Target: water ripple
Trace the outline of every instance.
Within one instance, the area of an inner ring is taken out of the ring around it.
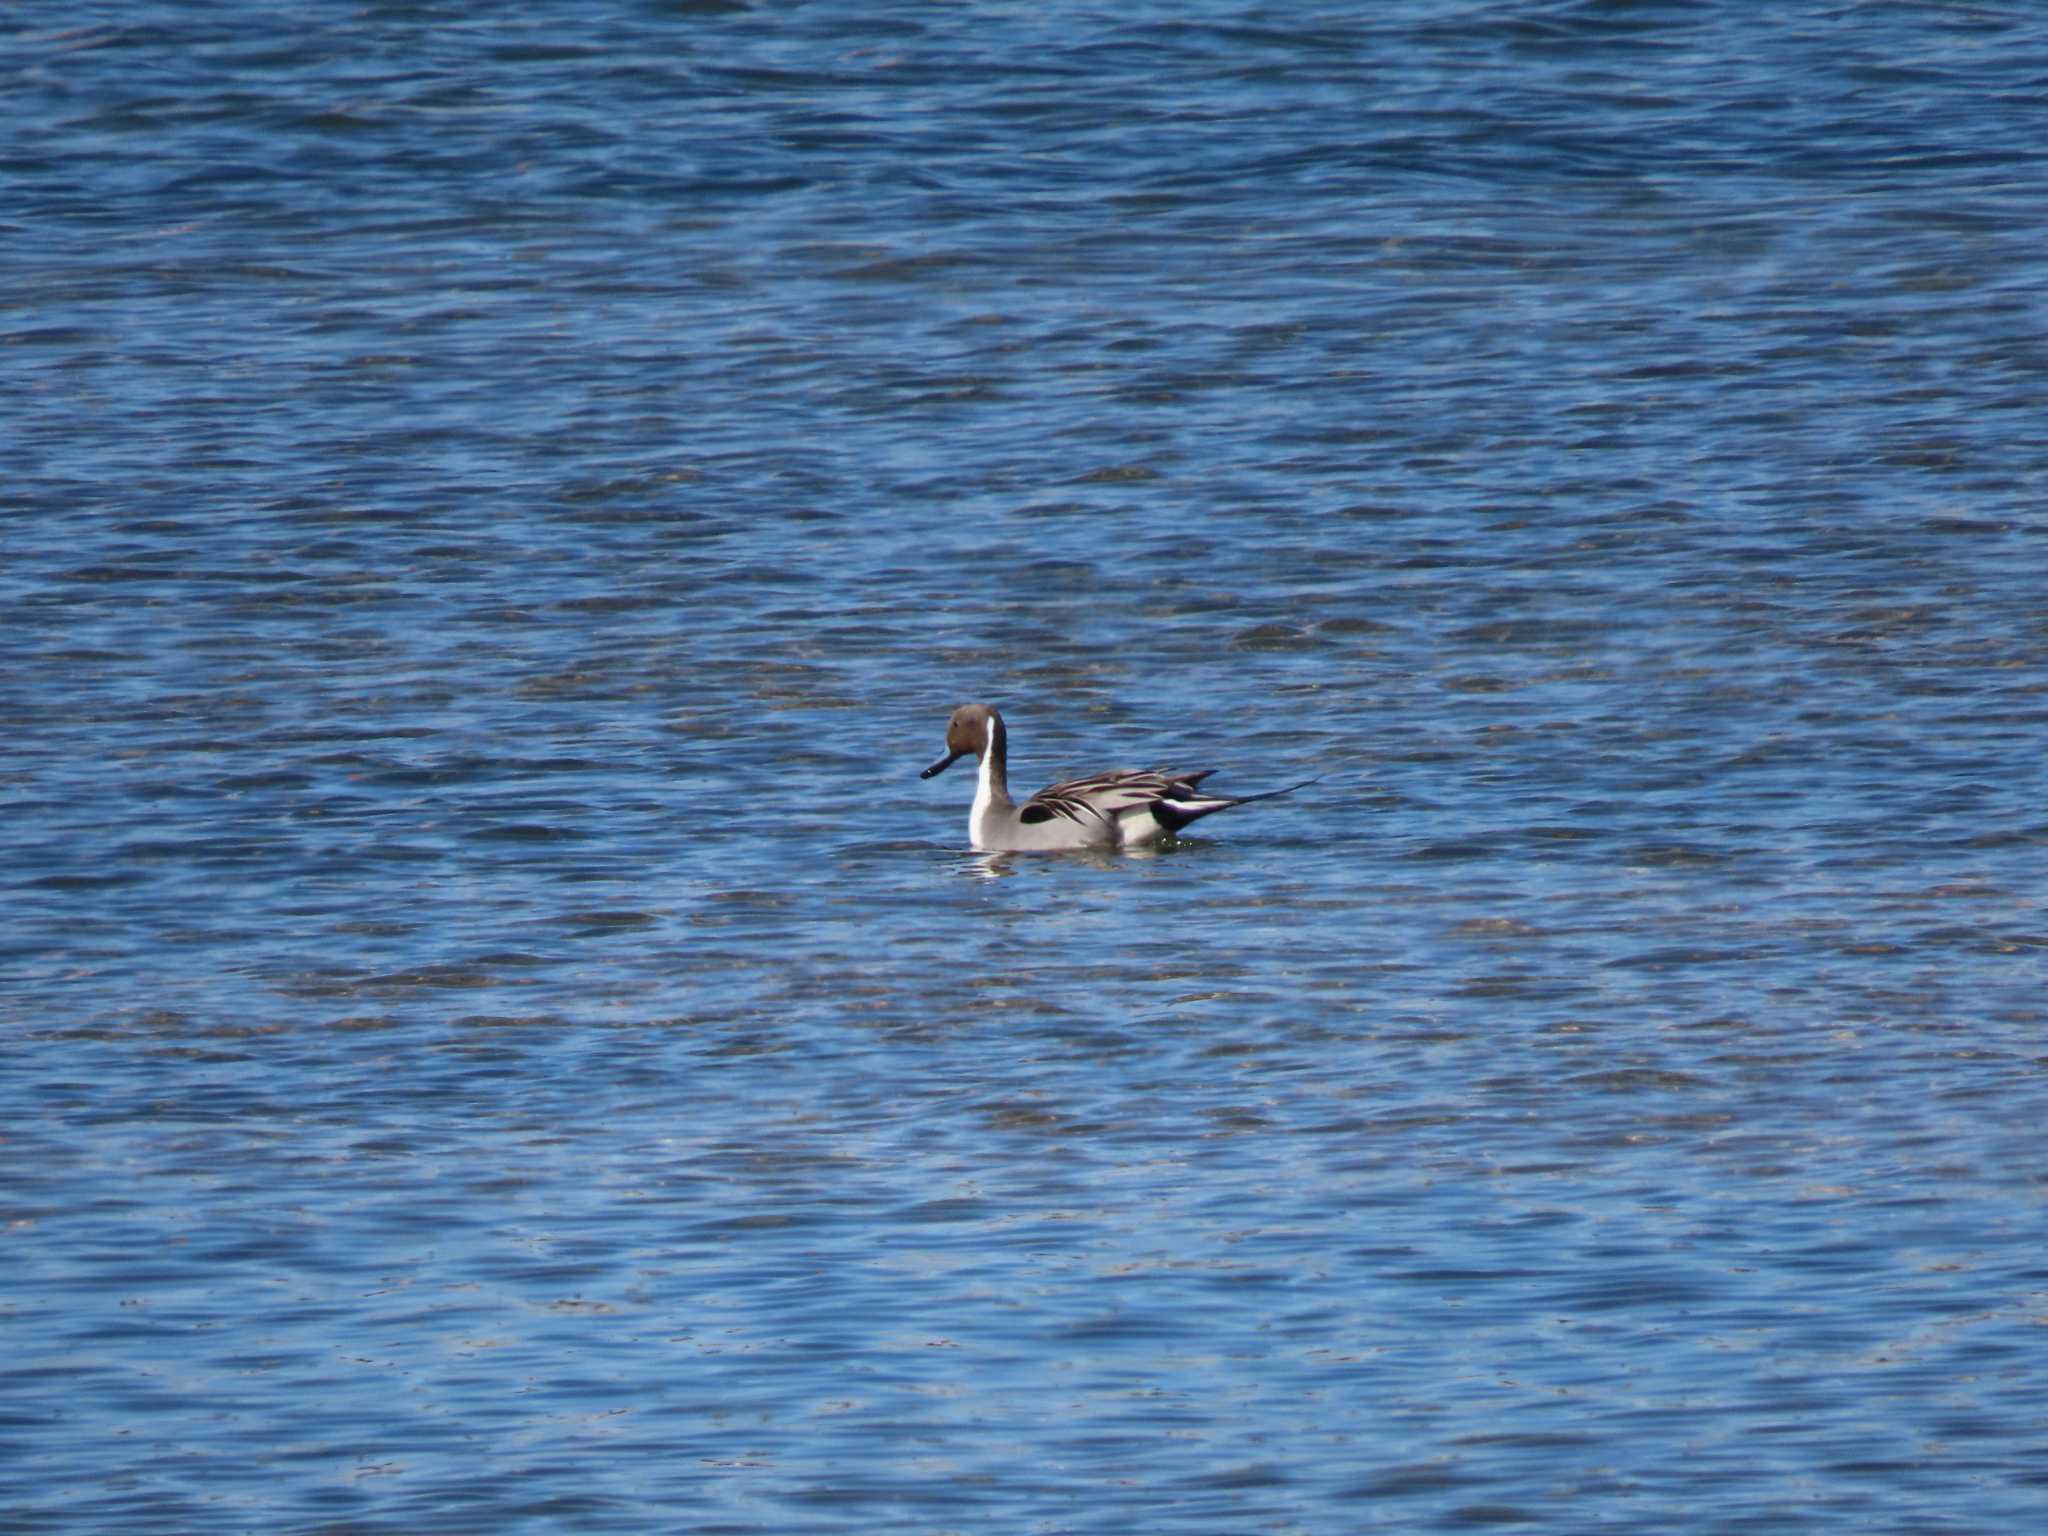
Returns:
[[[0,309],[5,398],[0,923],[0,1212],[4,1503],[20,1530],[840,1529],[1671,1528],[2022,1529],[2038,1517],[2042,998],[2039,514],[2041,24],[2017,9],[1386,6],[1362,13],[1144,5],[1110,16],[921,7],[673,5],[603,15],[546,0],[508,24],[314,12],[286,34],[227,7],[19,29]],[[1109,765],[1212,763],[1236,791],[1324,777],[1154,857],[993,858],[965,849],[966,787],[918,781],[951,706],[1004,704],[1020,788]]]

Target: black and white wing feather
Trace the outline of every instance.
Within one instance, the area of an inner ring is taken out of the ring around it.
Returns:
[[[1121,816],[1135,811],[1150,810],[1162,802],[1185,806],[1189,812],[1181,823],[1234,802],[1198,794],[1196,786],[1214,770],[1182,774],[1151,770],[1125,770],[1099,774],[1050,786],[1037,793],[1018,810],[1021,822],[1030,825],[1061,818],[1085,827],[1114,822]]]

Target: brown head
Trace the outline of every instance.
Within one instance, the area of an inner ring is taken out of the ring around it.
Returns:
[[[946,736],[946,754],[923,771],[920,777],[928,779],[943,771],[962,756],[972,754],[979,759],[990,749],[992,743],[1000,740],[1004,729],[1000,714],[991,706],[970,703],[955,710],[949,720]]]

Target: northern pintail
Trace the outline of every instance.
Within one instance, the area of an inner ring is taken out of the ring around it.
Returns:
[[[979,758],[979,778],[969,821],[971,846],[982,851],[1057,851],[1101,847],[1138,847],[1169,838],[1203,816],[1242,804],[1286,794],[1315,780],[1256,795],[1234,798],[1201,793],[1196,786],[1214,770],[1182,774],[1159,771],[1112,771],[1047,787],[1019,806],[1012,801],[1007,784],[1006,728],[1000,713],[991,706],[970,703],[953,712],[946,731],[946,754],[923,771],[922,778],[930,779],[970,752]]]

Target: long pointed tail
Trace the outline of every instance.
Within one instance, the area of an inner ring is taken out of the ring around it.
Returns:
[[[1230,804],[1243,804],[1283,796],[1321,781],[1320,775],[1284,788],[1233,799]]]
[[[1152,803],[1150,810],[1155,820],[1170,831],[1177,832],[1203,816],[1241,805],[1283,796],[1320,781],[1319,776],[1284,788],[1241,797],[1197,796],[1184,800],[1161,799]]]

